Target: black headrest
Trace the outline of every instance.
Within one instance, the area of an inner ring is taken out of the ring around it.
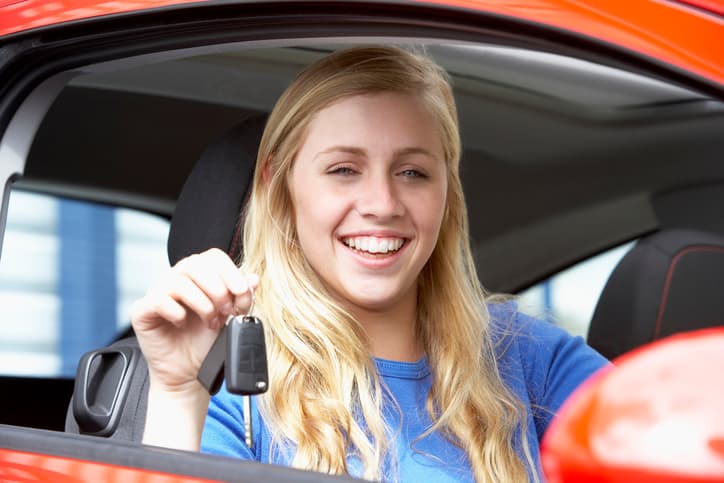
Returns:
[[[266,121],[266,115],[254,115],[239,123],[205,149],[186,181],[179,196],[172,218],[167,247],[168,255],[171,265],[188,256],[212,248],[220,248],[236,258],[241,250],[240,223],[239,217],[249,193],[259,144]]]
[[[611,275],[601,295],[589,328],[588,343],[608,358],[613,358],[638,346],[672,334],[702,328],[724,325],[724,238],[715,234],[701,231],[676,229],[661,231],[640,239],[631,251],[624,256]]]

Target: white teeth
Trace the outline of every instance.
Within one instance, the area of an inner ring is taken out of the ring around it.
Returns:
[[[353,237],[351,238],[344,238],[342,241],[351,248],[375,254],[380,253],[385,253],[394,252],[400,249],[404,243],[404,239],[398,238],[359,237]]]

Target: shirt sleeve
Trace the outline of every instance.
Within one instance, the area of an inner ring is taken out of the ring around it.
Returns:
[[[537,319],[516,311],[513,317],[512,331],[523,371],[523,376],[530,401],[537,434],[540,439],[554,416],[569,396],[586,380],[600,369],[610,365],[609,361],[587,344],[582,337],[570,335],[564,330],[549,322]]]
[[[256,456],[245,443],[243,407],[241,397],[231,395],[223,388],[211,399],[202,435],[201,446],[201,452],[206,453],[233,457],[248,460],[257,460]]]

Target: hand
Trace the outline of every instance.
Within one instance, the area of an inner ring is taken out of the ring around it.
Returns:
[[[211,250],[181,260],[133,306],[131,320],[141,348],[148,363],[151,385],[155,392],[174,393],[197,392],[202,388],[196,379],[200,367],[220,329],[230,314],[247,314],[251,303],[250,287],[256,288],[259,281],[257,276],[252,274],[243,275],[226,253],[216,249]]]

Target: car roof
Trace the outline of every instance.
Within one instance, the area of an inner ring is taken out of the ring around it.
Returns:
[[[724,37],[724,20],[721,15],[722,8],[715,2],[700,0],[684,2],[655,2],[651,1],[621,2],[613,0],[592,0],[573,2],[566,0],[463,0],[394,2],[389,0],[366,2],[372,4],[419,3],[421,7],[433,8],[437,5],[445,10],[462,9],[474,13],[514,18],[520,21],[540,23],[620,46],[691,72],[717,83],[724,83],[724,53],[716,40]],[[207,7],[210,2],[194,2],[190,0],[154,0],[150,2],[108,2],[101,0],[76,0],[69,4],[47,0],[6,1],[0,3],[0,36],[66,23],[80,23],[98,18],[141,13],[148,16],[148,10],[156,10],[161,15],[167,15],[173,11]],[[283,3],[276,1],[236,2],[240,4]],[[345,2],[329,1],[328,5],[341,5]],[[298,6],[306,2],[297,1]]]

